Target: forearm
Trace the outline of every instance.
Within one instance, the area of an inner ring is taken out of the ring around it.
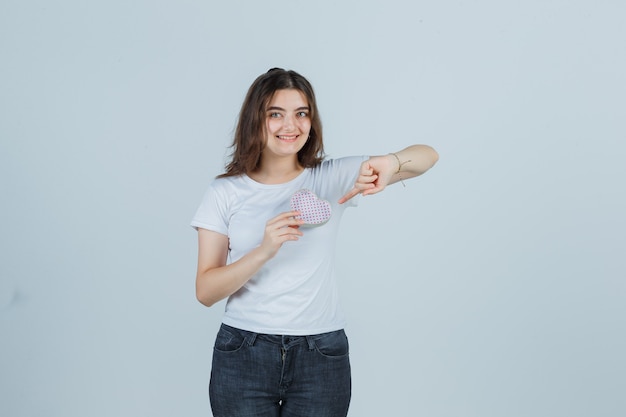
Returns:
[[[396,168],[395,173],[390,183],[419,176],[427,171],[437,162],[439,157],[437,152],[431,147],[427,145],[412,145],[402,150],[388,155],[392,160],[392,166]]]
[[[238,290],[263,267],[265,263],[274,257],[284,242],[298,240],[302,233],[298,228],[304,222],[296,217],[299,213],[295,211],[288,211],[280,214],[267,222],[263,239],[260,245],[252,250],[235,262],[227,264],[229,245],[229,238],[225,235],[200,228],[198,230],[199,243],[198,266],[196,280],[196,297],[203,305],[210,306],[233,294]]]
[[[199,302],[209,307],[236,292],[269,260],[260,248],[256,248],[234,263],[219,267],[198,271],[196,279],[196,296]]]
[[[385,155],[373,156],[361,164],[358,177],[353,188],[340,198],[338,202],[342,204],[359,194],[366,195],[372,195],[384,190],[386,186],[400,181],[418,176],[430,169],[438,160],[438,153],[431,147],[427,145],[412,145],[400,151]]]

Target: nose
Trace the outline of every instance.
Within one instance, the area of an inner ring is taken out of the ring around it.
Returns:
[[[286,115],[283,120],[283,127],[289,130],[293,128],[295,124],[294,117],[293,115]]]

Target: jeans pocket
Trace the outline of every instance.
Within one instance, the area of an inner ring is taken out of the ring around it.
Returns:
[[[214,350],[225,353],[238,351],[244,344],[246,340],[245,336],[232,328],[227,329],[225,326],[221,326],[221,327],[217,334],[214,346]]]
[[[314,339],[316,351],[325,357],[332,358],[341,358],[347,356],[349,353],[349,345],[347,337],[343,330],[331,332],[316,336]]]

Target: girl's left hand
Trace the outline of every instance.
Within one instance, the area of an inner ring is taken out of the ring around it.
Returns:
[[[392,155],[385,155],[383,156],[374,156],[361,164],[358,177],[352,189],[348,192],[339,200],[339,204],[342,204],[359,194],[366,195],[375,194],[383,190],[390,182],[397,167],[397,163]]]

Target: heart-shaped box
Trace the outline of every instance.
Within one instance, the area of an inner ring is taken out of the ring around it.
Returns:
[[[320,199],[315,193],[307,189],[302,189],[294,193],[291,198],[290,203],[292,210],[296,210],[301,213],[297,218],[304,220],[306,225],[317,226],[325,223],[331,218],[331,205],[328,201]]]

